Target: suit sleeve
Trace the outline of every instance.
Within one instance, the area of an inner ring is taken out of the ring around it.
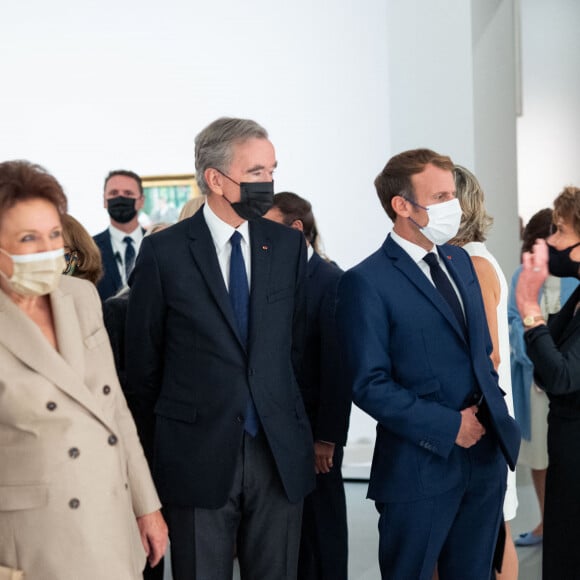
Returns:
[[[146,454],[151,464],[153,453],[153,444],[155,425],[154,407],[159,394],[163,370],[163,358],[165,307],[158,260],[151,242],[151,238],[144,238],[136,261],[127,312],[125,353],[126,357],[125,364],[127,380],[127,395]]]
[[[547,392],[554,395],[564,395],[580,391],[580,384],[578,380],[580,373],[580,332],[577,331],[573,339],[573,343],[563,353],[558,349],[546,325],[541,325],[526,332],[524,336],[527,344],[528,354],[534,365],[534,374],[537,384]]]
[[[387,430],[442,457],[447,457],[453,448],[461,422],[460,413],[431,400],[422,399],[410,390],[397,383],[390,353],[390,325],[394,323],[390,318],[388,309],[377,291],[364,276],[354,269],[343,275],[339,285],[337,305],[337,322],[347,376],[352,385],[354,403],[381,424]],[[412,364],[411,354],[407,364]]]
[[[315,440],[331,442],[341,446],[346,444],[351,405],[351,388],[344,371],[339,351],[336,323],[336,300],[339,276],[324,295],[320,308],[320,397],[316,425],[314,425],[314,436]]]

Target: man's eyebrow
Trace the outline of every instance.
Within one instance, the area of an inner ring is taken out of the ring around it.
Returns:
[[[252,173],[250,172],[260,171],[265,169],[265,166],[261,165],[255,165],[246,170],[246,173]],[[276,161],[273,166],[274,170],[277,167],[278,163],[277,161]]]

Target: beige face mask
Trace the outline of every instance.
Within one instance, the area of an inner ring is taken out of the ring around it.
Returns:
[[[48,294],[57,288],[63,271],[66,267],[63,248],[46,252],[12,255],[0,248],[0,251],[11,258],[13,263],[13,273],[10,278],[0,270],[0,275],[5,278],[14,292],[24,296],[40,296]]]

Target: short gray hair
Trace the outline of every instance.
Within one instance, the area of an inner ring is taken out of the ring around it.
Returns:
[[[255,121],[246,119],[223,117],[214,121],[199,133],[195,139],[195,169],[197,182],[202,193],[207,194],[212,193],[204,177],[205,169],[215,168],[223,172],[227,172],[232,161],[234,144],[240,143],[252,138],[267,139],[268,135],[267,131]]]

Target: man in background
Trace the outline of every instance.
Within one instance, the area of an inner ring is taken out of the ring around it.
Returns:
[[[102,301],[115,294],[126,285],[135,263],[135,259],[145,232],[138,222],[138,213],[145,203],[141,179],[136,173],[126,170],[114,170],[107,175],[104,185],[104,206],[109,215],[111,225],[105,230],[93,237],[100,250],[103,263],[104,275],[96,286]]]
[[[291,192],[284,192],[274,195],[274,204],[264,217],[301,231],[305,237],[308,255],[307,282],[307,330],[303,360],[298,379],[313,432],[316,479],[316,489],[304,499],[304,503],[298,575],[299,580],[346,580],[348,576],[348,539],[345,491],[341,473],[343,448],[346,443],[351,404],[351,389],[341,366],[335,326],[336,289],[343,271],[319,254],[317,246],[317,230],[310,202]]]
[[[170,531],[172,568],[174,580],[231,580],[235,544],[242,577],[269,580],[296,580],[303,498],[315,487],[311,431],[296,379],[304,344],[306,247],[301,233],[260,217],[272,206],[274,170],[277,164],[274,149],[264,128],[249,119],[220,118],[201,131],[195,139],[196,179],[207,200],[197,214],[143,240],[132,280],[127,319],[126,361],[128,385],[143,446],[150,461]]]
[[[446,243],[457,234],[462,212],[455,195],[454,166],[450,158],[424,148],[401,153],[391,158],[374,182],[381,204],[395,225],[380,249],[343,275],[338,290],[337,323],[355,403],[378,422],[368,496],[375,501],[379,514],[379,559],[382,576],[393,580],[431,580],[437,563],[440,578],[450,580],[491,578],[492,559],[498,536],[506,484],[506,463],[514,470],[521,437],[516,423],[509,415],[490,357],[491,343],[479,284],[470,257],[463,249]]]

